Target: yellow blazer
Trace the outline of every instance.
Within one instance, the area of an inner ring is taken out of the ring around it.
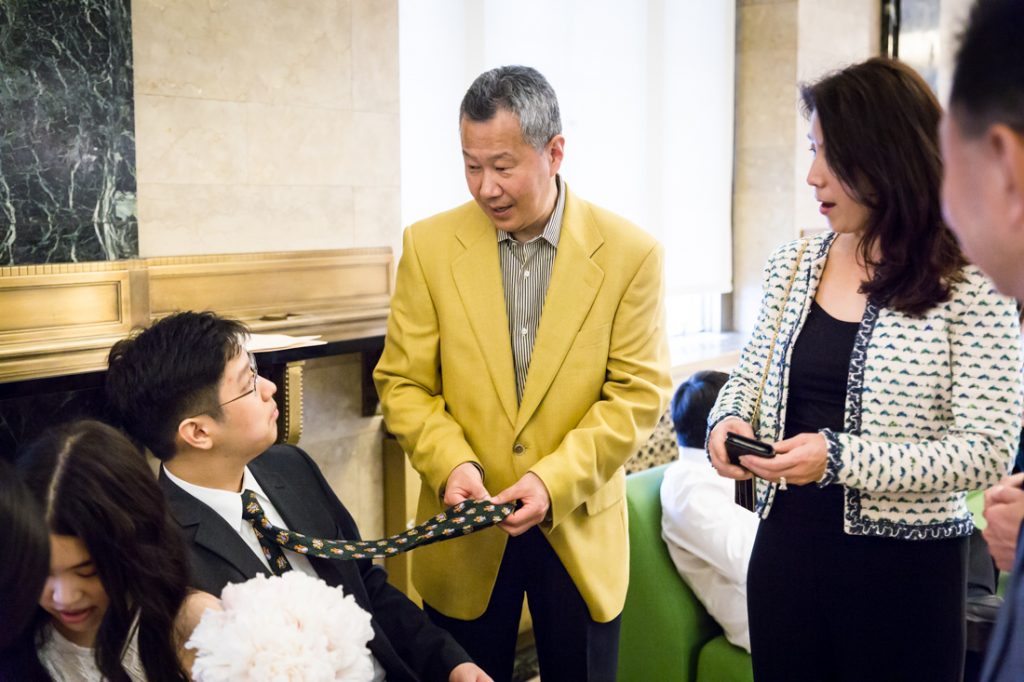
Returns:
[[[541,478],[551,496],[551,520],[540,526],[581,593],[594,620],[605,623],[621,613],[628,585],[628,545],[623,464],[649,435],[664,410],[671,387],[663,313],[662,249],[653,238],[623,219],[572,195],[567,188],[561,235],[521,403],[517,405],[514,369],[495,229],[474,201],[417,223],[406,229],[383,353],[374,373],[387,427],[398,439],[423,481],[416,517],[421,521],[443,509],[440,493],[451,471],[461,462],[475,462],[483,468],[485,486],[494,495],[531,471]],[[485,612],[496,578],[508,534],[494,528],[415,550],[412,582],[428,604],[450,617],[473,620]]]

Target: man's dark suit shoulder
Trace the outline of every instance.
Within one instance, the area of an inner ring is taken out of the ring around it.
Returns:
[[[370,560],[336,561],[310,557],[310,561],[321,578],[330,585],[339,586],[373,616],[375,636],[370,648],[384,666],[390,679],[446,680],[452,668],[471,659],[447,633],[431,623],[424,612],[388,582],[386,572]],[[273,446],[250,462],[249,468],[284,518],[295,528],[319,536],[359,539],[360,535],[354,519],[335,494],[312,457],[297,446],[281,444]],[[191,551],[194,587],[219,595],[226,583],[243,581],[266,571],[256,556],[235,531],[211,509],[173,483],[161,472],[160,483],[166,494],[171,512],[180,525]]]

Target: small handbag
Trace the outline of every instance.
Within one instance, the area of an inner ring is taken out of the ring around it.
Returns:
[[[758,430],[761,408],[761,402],[767,378],[772,362],[777,339],[780,330],[783,314],[805,250],[807,246],[807,240],[802,240],[799,247],[794,266],[781,301],[780,309],[775,323],[767,357],[760,381],[753,412],[751,416],[750,423],[756,435]],[[753,512],[756,504],[756,489],[755,478],[735,481],[735,503]]]

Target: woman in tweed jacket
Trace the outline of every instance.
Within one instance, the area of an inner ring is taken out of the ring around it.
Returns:
[[[941,164],[936,138],[940,109],[927,84],[908,67],[890,60],[873,59],[824,78],[800,92],[810,120],[811,167],[807,179],[831,228],[829,233],[781,246],[769,260],[761,310],[753,333],[710,418],[708,445],[714,467],[724,476],[740,479],[757,476],[757,507],[762,518],[748,572],[748,604],[754,672],[756,680],[959,680],[963,670],[966,549],[972,526],[964,492],[994,484],[1008,469],[1016,449],[1020,416],[1020,341],[1016,310],[975,267],[966,265],[954,238],[942,222],[939,200]],[[742,468],[729,464],[723,442],[728,431],[774,443],[776,458],[742,457]],[[756,435],[750,425],[763,381]]]

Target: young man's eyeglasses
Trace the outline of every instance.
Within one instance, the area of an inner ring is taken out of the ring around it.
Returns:
[[[249,368],[252,374],[252,385],[249,390],[225,402],[219,404],[221,407],[246,397],[251,394],[257,392],[257,384],[259,376],[257,372],[257,365],[255,357],[251,351],[247,353],[249,360]]]

